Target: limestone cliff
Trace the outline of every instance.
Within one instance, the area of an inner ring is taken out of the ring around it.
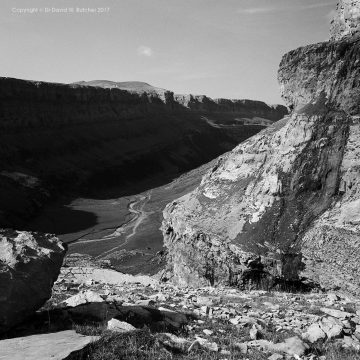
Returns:
[[[331,39],[335,40],[339,40],[347,36],[352,36],[360,34],[360,0],[341,0],[337,6],[337,14],[333,20],[331,25]]]
[[[262,117],[274,121],[278,120],[279,114],[283,113],[283,117],[287,112],[282,105],[269,105],[261,101],[245,100],[223,99],[224,98],[212,99],[203,95],[193,96],[195,95],[186,95],[174,94],[175,101],[179,103],[193,111],[199,111],[213,114],[216,113],[229,113],[236,114],[237,117]]]
[[[175,100],[173,93],[164,90],[160,95],[148,84],[143,93],[122,90],[111,83],[97,82],[89,84],[59,84],[29,81],[0,77],[0,226],[22,228],[25,220],[38,210],[50,194],[81,193],[91,192],[91,196],[99,196],[100,189],[108,189],[115,186],[125,190],[119,196],[133,194],[144,190],[144,185],[139,189],[136,183],[150,181],[149,187],[165,183],[180,173],[198,166],[233,148],[238,142],[258,132],[261,128],[257,126],[235,126],[209,123],[202,117],[207,114],[191,110]],[[280,119],[287,110],[284,106],[274,109],[260,102],[263,117],[273,120]],[[252,118],[257,115],[253,112],[259,104],[250,101],[243,109],[243,116]],[[236,117],[238,113],[224,114],[226,122]],[[129,89],[131,84],[121,84]],[[143,83],[135,83],[138,89]]]
[[[168,205],[164,211],[163,232],[168,254],[168,274],[180,285],[216,284],[247,285],[250,281],[260,286],[271,286],[284,281],[296,281],[303,275],[325,286],[334,285],[355,293],[359,292],[359,287],[357,259],[360,255],[360,116],[360,67],[360,40],[357,36],[343,38],[340,34],[340,39],[297,49],[285,55],[280,65],[279,78],[283,97],[293,110],[292,116],[287,117],[238,146],[232,151],[221,157],[211,171],[205,175],[199,188]],[[357,9],[356,0],[352,5]]]

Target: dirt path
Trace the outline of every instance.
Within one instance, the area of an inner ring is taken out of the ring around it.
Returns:
[[[132,229],[132,232],[126,236],[126,240],[135,235],[138,227],[151,213],[152,212],[145,212],[144,209],[145,206],[151,198],[152,192],[152,190],[150,190],[145,197],[142,198],[142,200],[145,200],[142,204],[139,210],[134,209],[135,204],[139,203],[141,201],[134,203],[130,204],[129,209],[129,210],[137,215],[134,225]]]
[[[233,119],[238,122],[242,122],[243,123],[239,126],[257,125],[267,127],[271,125],[272,123],[269,119],[253,118],[252,119],[248,118],[241,119],[237,118]],[[211,126],[215,128],[222,129],[232,129],[238,125],[235,124],[226,125],[224,124],[218,124],[213,121],[210,119],[202,115],[202,119],[208,123]],[[249,121],[249,123],[244,123],[244,119]],[[258,119],[260,120],[255,120]]]
[[[116,228],[107,228],[94,230],[88,233],[84,234],[80,237],[69,242],[68,241],[68,245],[88,244],[96,242],[101,242],[118,238],[125,234],[127,234],[125,237],[125,241],[120,245],[101,254],[97,257],[99,258],[126,244],[131,237],[135,235],[138,227],[142,222],[151,213],[147,213],[143,210],[146,204],[151,198],[151,191],[150,191],[144,195],[141,195],[135,200],[130,201],[128,208],[129,213],[132,215],[129,220],[128,220]],[[96,235],[97,233],[101,233],[107,230],[114,230],[112,233],[107,235],[92,239],[86,239],[86,236],[92,235]],[[140,204],[139,209],[135,208]],[[132,231],[129,233],[130,229]]]
[[[200,117],[205,121],[211,126],[215,128],[219,128],[219,129],[223,127],[224,127],[224,126],[217,124],[211,120],[204,116]]]

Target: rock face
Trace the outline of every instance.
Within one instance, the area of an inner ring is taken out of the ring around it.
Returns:
[[[217,107],[206,112],[192,110],[176,100],[173,93],[165,90],[161,93],[149,85],[143,86],[144,92],[123,90],[108,82],[92,82],[88,84],[73,84],[69,85],[19,80],[10,78],[0,78],[0,210],[0,222],[2,226],[24,229],[28,218],[39,210],[50,195],[82,193],[99,196],[99,191],[114,187],[126,189],[112,197],[117,197],[141,192],[146,189],[166,183],[180,173],[196,167],[213,159],[220,154],[231,149],[239,142],[257,133],[261,128],[257,126],[239,126],[240,122],[234,119],[262,117],[271,121],[280,119],[287,110],[284,106],[275,108],[259,102],[248,101],[234,110]],[[137,186],[137,183],[152,180],[151,184]],[[131,90],[129,85],[119,85]],[[137,83],[135,90],[142,87]]]
[[[360,67],[360,39],[354,37],[299,48],[285,55],[280,65],[279,76],[283,97],[294,111],[290,117],[285,118],[241,144],[231,152],[219,158],[217,164],[203,178],[200,186],[192,192],[168,205],[164,211],[163,231],[168,253],[169,271],[177,284],[219,284],[244,285],[251,281],[261,285],[275,285],[277,281],[297,281],[302,271],[311,279],[327,286],[332,283],[354,293],[359,291],[357,260],[359,256],[360,183],[360,146],[359,142],[360,126]]]
[[[339,109],[344,110],[353,116],[360,112],[360,106],[359,102],[360,92],[359,82],[360,70],[358,65],[359,57],[359,39],[350,38],[339,41],[332,41],[303,47],[292,51],[285,55],[281,62],[278,76],[283,97],[291,109],[298,110],[305,107],[304,106],[312,104],[323,96],[326,100],[327,108]]]
[[[59,274],[62,263],[66,250],[63,244],[56,238],[49,235],[33,234],[26,232],[20,232],[9,230],[0,230],[0,333],[7,330],[31,315],[45,303],[51,296],[51,292],[52,286]]]
[[[216,99],[212,99],[203,95],[193,96],[195,95],[183,95],[175,94],[174,97],[175,101],[179,103],[193,111],[200,111],[208,113],[232,113],[237,114],[240,118],[246,116],[260,117],[272,120],[273,121],[279,120],[279,116],[281,113],[284,117],[288,113],[282,105],[269,105],[261,101],[245,100]]]
[[[332,22],[331,31],[331,39],[338,40],[346,36],[351,36],[360,33],[360,0],[341,0],[338,5],[337,10],[337,14]]]

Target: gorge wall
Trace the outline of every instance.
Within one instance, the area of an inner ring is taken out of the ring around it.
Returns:
[[[303,47],[284,55],[280,65],[279,80],[283,97],[293,112],[289,117],[277,122],[218,159],[217,163],[203,178],[200,186],[192,192],[173,202],[165,208],[162,228],[168,253],[168,267],[166,276],[181,285],[210,285],[222,284],[244,286],[250,283],[271,288],[280,282],[298,282],[304,275],[309,280],[327,287],[334,286],[349,292],[359,293],[359,285],[357,260],[360,255],[360,122],[360,38],[355,36],[332,33],[332,41]],[[350,14],[358,9],[358,1],[344,2],[338,5],[340,17],[345,3]]]
[[[67,193],[86,194],[96,197],[109,196],[100,194],[115,186],[119,192],[113,197],[137,193],[166,182],[180,173],[198,166],[231,149],[239,142],[258,132],[262,127],[256,126],[235,127],[227,122],[235,118],[262,116],[271,120],[280,119],[288,111],[284,106],[275,108],[262,103],[248,102],[230,111],[222,108],[206,111],[193,111],[176,100],[173,93],[165,90],[160,94],[150,90],[137,92],[127,91],[97,83],[88,86],[82,83],[69,85],[19,80],[10,78],[0,78],[0,225],[4,227],[23,228],[28,218],[38,211],[51,196]],[[212,112],[216,123],[210,123],[205,119]]]

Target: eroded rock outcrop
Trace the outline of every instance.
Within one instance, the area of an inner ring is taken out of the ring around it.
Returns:
[[[251,280],[260,284],[275,285],[277,281],[297,281],[305,267],[305,274],[311,279],[327,286],[332,282],[348,291],[359,292],[357,260],[360,255],[360,236],[359,232],[360,200],[359,188],[360,174],[359,138],[360,88],[360,40],[355,36],[343,38],[339,31],[339,40],[308,46],[292,51],[284,56],[280,65],[279,78],[284,99],[294,111],[291,117],[287,117],[238,146],[231,152],[221,157],[211,171],[205,175],[199,188],[168,205],[164,211],[163,233],[168,251],[169,271],[177,284],[218,284],[245,285]],[[351,14],[357,11],[357,0],[347,7]]]
[[[55,237],[47,235],[9,230],[0,230],[0,333],[23,321],[41,307],[51,296],[52,286],[59,274],[62,263],[66,250],[65,246]]]
[[[342,0],[338,3],[337,10],[337,14],[332,22],[331,31],[331,39],[336,40],[341,39],[346,36],[350,36],[360,34],[360,0]]]

